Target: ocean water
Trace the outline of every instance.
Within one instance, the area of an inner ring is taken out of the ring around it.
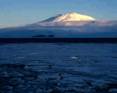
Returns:
[[[79,43],[53,43],[28,43],[24,44],[8,44],[0,45],[0,64],[6,64],[10,63],[14,64],[16,63],[25,64],[29,66],[29,68],[34,69],[32,70],[40,72],[40,78],[46,79],[51,78],[58,78],[59,75],[61,77],[60,86],[67,87],[77,87],[84,85],[86,81],[90,81],[94,86],[99,86],[109,82],[113,83],[113,82],[117,84],[117,44],[95,44],[91,43],[87,44]]]

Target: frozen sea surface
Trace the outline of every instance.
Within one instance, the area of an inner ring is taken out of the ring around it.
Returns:
[[[80,89],[80,91],[83,89],[86,92],[82,92],[85,93],[88,93],[92,91],[91,89],[95,86],[103,86],[104,84],[111,83],[115,83],[117,86],[117,44],[80,44],[74,43],[76,44],[60,43],[28,43],[26,44],[12,44],[0,45],[0,64],[17,64],[23,64],[27,65],[27,68],[30,68],[35,71],[39,72],[39,77],[43,82],[48,79],[55,80],[57,81],[58,85],[61,90],[69,89],[73,90],[74,89]],[[76,93],[72,91],[71,93]],[[36,93],[40,93],[42,92],[38,92]],[[106,92],[102,92],[100,93],[104,93]],[[79,92],[79,93],[83,93],[81,92]]]

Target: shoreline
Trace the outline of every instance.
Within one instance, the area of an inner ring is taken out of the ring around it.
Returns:
[[[0,38],[0,43],[117,43],[117,38]]]

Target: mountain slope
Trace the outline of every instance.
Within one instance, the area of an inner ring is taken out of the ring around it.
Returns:
[[[63,14],[62,16],[62,14],[52,17],[40,22],[38,22],[32,25],[45,26],[74,26],[75,24],[79,25],[89,23],[87,22],[95,21],[95,18],[94,18],[90,16],[84,15],[77,13],[73,12],[71,13]]]

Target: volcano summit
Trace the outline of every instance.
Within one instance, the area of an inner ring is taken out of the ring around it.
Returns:
[[[76,24],[79,25],[78,23],[86,23],[91,21],[95,21],[95,18],[92,17],[87,15],[83,15],[75,12],[70,12],[72,13],[69,13],[57,15],[53,17],[47,19],[40,22],[35,23],[40,26],[72,26]]]

